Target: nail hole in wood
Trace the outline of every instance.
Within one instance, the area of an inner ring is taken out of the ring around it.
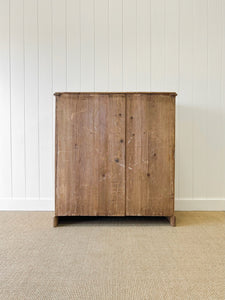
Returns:
[[[114,162],[117,162],[118,164],[119,160],[118,158],[114,160],[116,161]]]
[[[148,178],[150,175],[150,173],[147,173]]]
[[[125,141],[122,139],[121,138],[120,143],[123,143]]]
[[[131,116],[130,119],[133,119],[133,116]]]

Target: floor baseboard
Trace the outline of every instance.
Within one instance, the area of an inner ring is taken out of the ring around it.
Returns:
[[[225,199],[206,199],[208,200],[202,199],[186,199],[184,200],[176,200],[175,203],[175,210],[178,211],[224,211],[225,209]]]

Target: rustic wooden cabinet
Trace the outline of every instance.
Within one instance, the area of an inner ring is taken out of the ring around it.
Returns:
[[[56,99],[55,161],[55,211],[54,226],[57,226],[59,216],[166,216],[169,220],[171,225],[175,225],[174,206],[174,176],[175,168],[174,164],[175,140],[175,101],[176,93],[55,93]]]

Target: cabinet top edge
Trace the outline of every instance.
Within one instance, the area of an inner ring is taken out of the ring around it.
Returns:
[[[157,94],[158,95],[162,95],[177,96],[177,93],[175,92],[56,92],[55,91],[54,96],[59,96],[69,94],[146,94],[153,95]]]

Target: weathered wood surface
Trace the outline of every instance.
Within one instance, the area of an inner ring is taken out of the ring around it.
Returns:
[[[175,93],[56,93],[56,169],[55,180],[56,186],[55,216],[93,216],[97,215],[114,216],[132,215],[137,216],[167,216],[171,224],[175,224],[174,213],[174,178],[175,124]]]
[[[126,215],[151,216],[172,216],[174,212],[174,162],[175,140],[175,98],[173,95],[133,94],[128,94],[127,99],[126,124]]]
[[[58,219],[59,217],[58,216],[54,216],[53,219],[53,227],[57,227],[58,225]]]
[[[95,94],[91,93],[67,94],[61,94],[56,97],[56,175],[55,212],[56,216],[62,216],[83,215],[90,216],[101,215],[116,216],[125,215],[125,94]]]
[[[175,227],[176,225],[176,217],[174,214],[173,216],[167,217],[168,220],[171,226]]]

